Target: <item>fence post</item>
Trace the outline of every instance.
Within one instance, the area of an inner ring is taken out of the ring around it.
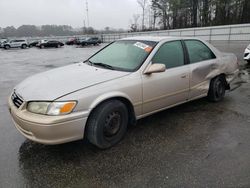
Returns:
[[[212,28],[210,28],[209,37],[209,43],[211,43],[212,33]]]
[[[229,30],[229,35],[228,42],[232,41],[231,40],[231,33],[232,27],[230,25]]]

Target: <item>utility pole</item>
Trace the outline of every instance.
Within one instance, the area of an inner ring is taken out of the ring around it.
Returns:
[[[88,1],[86,0],[86,9],[87,23],[87,27],[89,27],[89,17],[88,10],[89,12],[88,7]]]
[[[85,19],[85,15],[84,11],[83,12],[83,35],[86,34],[86,30]],[[85,8],[85,4],[83,2],[83,11],[84,9]]]
[[[83,34],[86,34],[86,30],[85,19],[83,21]]]

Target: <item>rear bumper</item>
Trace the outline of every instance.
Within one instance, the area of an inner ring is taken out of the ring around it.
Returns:
[[[12,103],[11,99],[9,99],[9,107],[12,118],[15,125],[17,129],[22,135],[31,140],[39,143],[52,145],[56,144],[60,144],[81,139],[83,138],[85,125],[87,121],[87,116],[81,113],[72,113],[70,116],[66,115],[58,117],[39,115],[28,112],[26,110],[18,109]]]
[[[238,77],[239,73],[239,69],[235,70],[233,73],[226,75],[226,80],[229,85],[231,82],[232,82]]]

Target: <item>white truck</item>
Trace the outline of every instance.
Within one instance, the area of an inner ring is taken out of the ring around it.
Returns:
[[[28,47],[28,44],[26,40],[22,39],[17,39],[19,40],[11,40],[3,45],[4,50],[5,49],[16,48],[20,48],[24,49]]]

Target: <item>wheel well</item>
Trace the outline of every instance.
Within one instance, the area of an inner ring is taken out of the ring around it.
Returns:
[[[136,119],[134,109],[132,103],[127,99],[123,97],[112,97],[114,98],[110,98],[105,100],[101,102],[91,110],[90,114],[89,114],[87,122],[85,128],[84,135],[86,132],[86,130],[89,118],[91,116],[95,109],[96,109],[102,104],[108,101],[113,100],[118,100],[125,104],[128,110],[129,117],[127,118],[129,118],[128,123],[129,121],[129,125],[135,125],[136,123]]]
[[[223,80],[225,85],[225,89],[228,90],[230,90],[230,84],[228,84],[226,78],[226,74],[223,73],[215,77],[221,77]]]

